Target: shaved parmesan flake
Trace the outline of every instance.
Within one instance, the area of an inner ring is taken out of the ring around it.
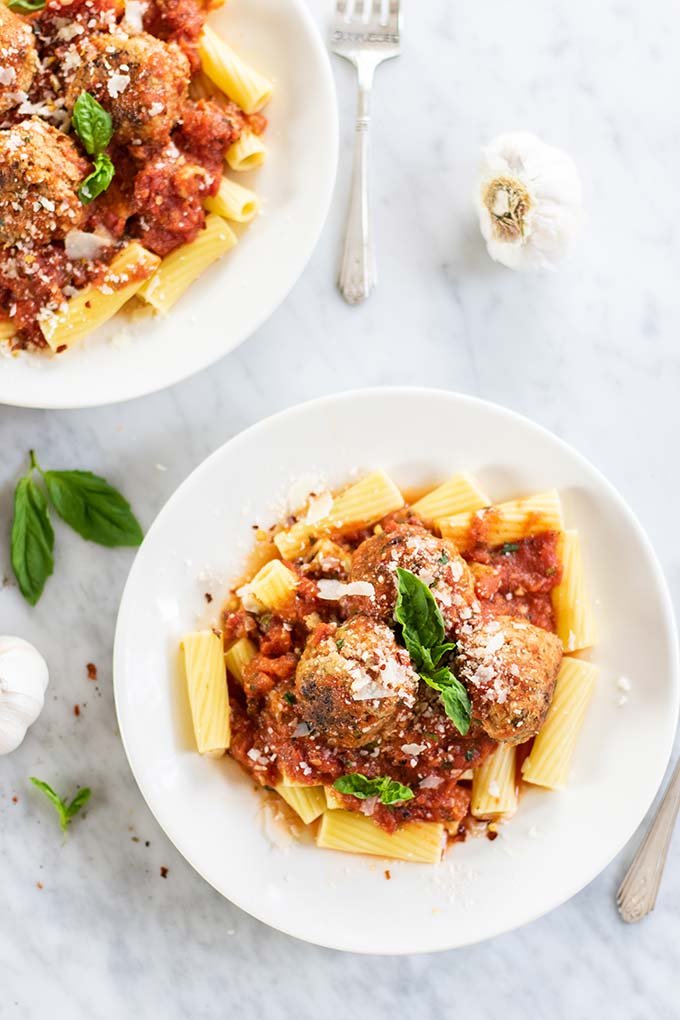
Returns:
[[[65,248],[67,256],[71,259],[86,259],[90,260],[98,258],[102,250],[110,244],[108,240],[95,234],[77,230],[72,230],[65,236]]]
[[[130,75],[115,73],[107,80],[107,90],[111,98],[116,98],[125,91],[125,90],[130,83]]]
[[[15,79],[16,75],[15,69],[11,67],[0,67],[0,84],[5,85],[11,85]]]
[[[125,5],[125,14],[124,18],[126,26],[132,33],[141,33],[143,30],[143,16],[147,9],[148,5],[140,0],[126,0]]]
[[[317,582],[318,592],[319,598],[330,601],[334,601],[349,596],[360,596],[373,597],[375,594],[374,586],[369,582],[361,581],[346,583],[331,579],[322,579]]]

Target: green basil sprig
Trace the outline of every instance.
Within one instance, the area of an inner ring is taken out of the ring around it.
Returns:
[[[46,0],[11,0],[7,5],[12,11],[19,12],[33,12],[44,9],[46,5]]]
[[[455,642],[445,641],[445,629],[442,615],[429,587],[410,571],[398,567],[398,597],[395,609],[395,617],[400,627],[400,637],[410,656],[414,667],[424,681],[440,693],[445,712],[462,735],[467,734],[470,726],[471,706],[467,691],[444,660],[455,648]]]
[[[54,534],[50,518],[48,499],[56,513],[72,528],[85,539],[107,547],[136,546],[142,542],[143,532],[128,503],[121,494],[102,478],[87,471],[43,471],[31,450],[29,471],[18,483],[15,493],[11,541],[11,555],[13,570],[24,598],[32,605],[36,604],[54,567]],[[37,471],[41,476],[47,495],[33,475]]]
[[[58,813],[61,829],[65,833],[68,825],[71,820],[89,800],[91,795],[91,790],[87,787],[81,788],[69,804],[63,799],[45,782],[34,777],[30,777],[30,780],[38,789],[42,791]]]
[[[386,776],[371,779],[360,773],[351,773],[338,778],[333,785],[340,793],[351,795],[361,799],[366,799],[376,795],[384,805],[392,805],[412,799],[414,795],[411,789]]]
[[[82,182],[78,191],[78,196],[83,204],[88,204],[101,193],[107,190],[115,174],[115,168],[109,156],[105,153],[100,153],[95,156],[93,161],[94,169]]]
[[[72,115],[72,126],[87,152],[93,159],[94,169],[80,185],[78,195],[83,204],[88,204],[109,187],[115,173],[115,168],[109,156],[103,151],[110,143],[113,132],[112,117],[89,92],[81,92],[74,105]]]

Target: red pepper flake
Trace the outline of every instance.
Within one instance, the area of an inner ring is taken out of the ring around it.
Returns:
[[[75,704],[73,709],[75,717],[79,717],[81,713],[80,706],[77,704]]]
[[[206,601],[209,605],[213,600],[213,596],[208,592],[207,591],[204,595]]]
[[[385,869],[384,873],[386,880],[390,880],[391,878],[391,873],[389,869]]]
[[[18,798],[15,794],[13,797],[12,795],[12,803],[18,803]]]
[[[88,680],[93,681],[97,681],[97,666],[93,663],[87,663],[86,665]]]
[[[36,884],[38,889],[42,890],[43,888],[43,883],[39,881]]]
[[[59,345],[56,349],[56,353],[61,353],[66,350],[67,350],[67,345],[65,344],[61,344],[63,345]]]
[[[160,869],[160,874],[162,878],[167,878],[168,873],[169,869],[165,866],[161,866]]]
[[[498,836],[498,832],[497,831],[492,829],[488,829],[487,832],[487,838],[491,841],[495,840]]]

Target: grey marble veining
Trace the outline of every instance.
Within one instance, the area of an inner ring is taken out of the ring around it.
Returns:
[[[672,1020],[680,1014],[677,979],[680,962],[680,837],[673,845],[657,911],[641,925],[626,928],[617,918],[612,899],[636,841],[586,890],[549,916],[485,945],[433,956],[393,959],[353,957],[307,946],[263,927],[215,894],[174,851],[145,807],[127,766],[115,724],[110,663],[116,608],[133,554],[89,547],[57,525],[57,570],[36,610],[27,609],[10,578],[8,535],[13,487],[32,445],[49,467],[89,467],[121,485],[147,526],[179,482],[215,447],[262,416],[303,399],[356,386],[408,382],[459,389],[504,403],[552,428],[594,461],[631,502],[659,551],[677,605],[680,598],[679,499],[675,443],[680,430],[680,262],[678,173],[680,157],[679,17],[673,0],[603,0],[595,4],[424,0],[409,3],[405,56],[378,72],[375,100],[374,173],[380,285],[369,305],[348,309],[333,290],[351,151],[354,84],[349,67],[335,63],[343,125],[339,181],[332,213],[313,260],[286,303],[248,343],[217,366],[168,391],[127,405],[83,412],[49,413],[0,408],[0,619],[0,631],[33,639],[49,660],[52,676],[44,712],[17,753],[0,760],[0,1017],[197,1020],[232,1015],[249,1018],[434,1016],[600,1018]],[[585,181],[588,223],[575,257],[559,274],[520,278],[487,260],[469,201],[479,147],[495,133],[525,127],[572,152]],[[44,776],[65,792],[86,781],[96,793],[63,846],[53,814],[26,782],[30,774]],[[309,0],[323,26],[331,0]],[[98,683],[87,681],[85,664],[98,665]]]

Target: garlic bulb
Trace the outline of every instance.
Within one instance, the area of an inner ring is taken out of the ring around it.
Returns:
[[[512,269],[552,268],[565,254],[582,221],[582,185],[573,160],[563,151],[544,143],[531,133],[517,132],[500,136],[484,149],[476,200],[482,233],[486,241],[489,256]]]
[[[49,680],[48,667],[42,655],[28,642],[18,637],[0,636],[0,754],[6,754],[16,749],[21,743],[29,726],[37,719],[43,707],[45,691]]]

